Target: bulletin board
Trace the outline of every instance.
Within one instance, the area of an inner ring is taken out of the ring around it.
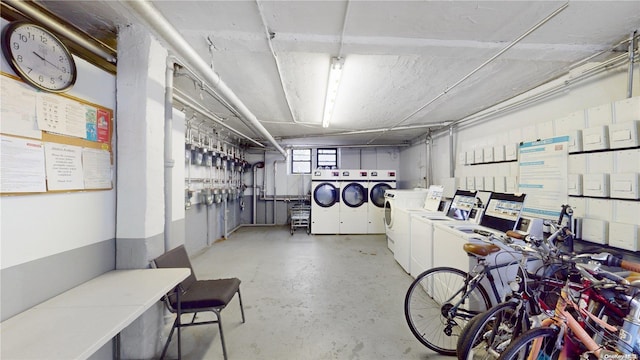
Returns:
[[[109,190],[113,188],[113,153],[112,144],[113,122],[113,110],[69,95],[43,92],[37,90],[21,81],[18,77],[0,71],[1,98],[0,118],[0,195],[18,195],[78,191]]]

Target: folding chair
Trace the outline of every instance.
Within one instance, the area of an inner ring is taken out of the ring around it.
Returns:
[[[178,359],[181,359],[181,340],[180,329],[184,327],[217,323],[218,324],[224,359],[227,360],[227,355],[221,320],[221,312],[228,304],[237,292],[238,296],[243,323],[246,322],[239,288],[241,281],[235,278],[208,280],[197,280],[184,246],[180,245],[155,259],[152,264],[155,268],[189,268],[192,273],[171,292],[165,295],[164,300],[168,310],[177,315],[165,344],[160,359],[163,359],[165,355],[175,329],[178,328]],[[212,311],[216,316],[217,320],[195,322],[197,312]],[[181,315],[189,313],[193,314],[191,322],[183,324],[181,320]]]

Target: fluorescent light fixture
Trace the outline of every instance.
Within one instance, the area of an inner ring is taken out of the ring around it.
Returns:
[[[326,95],[322,125],[323,129],[328,127],[332,117],[336,99],[338,90],[340,83],[344,62],[344,58],[333,57],[331,60],[331,64],[330,68]]]

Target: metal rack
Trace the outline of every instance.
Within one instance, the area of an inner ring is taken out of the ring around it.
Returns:
[[[307,234],[310,234],[310,211],[311,213],[310,205],[302,203],[292,205],[290,209],[290,214],[291,234],[292,236],[296,228],[306,228]]]

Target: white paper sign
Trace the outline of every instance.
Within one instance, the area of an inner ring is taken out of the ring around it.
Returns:
[[[84,185],[86,189],[110,189],[112,186],[112,173],[110,157],[110,152],[103,150],[84,148],[83,151],[82,161],[84,176]]]
[[[45,143],[46,173],[47,171],[47,186],[48,190],[80,190],[84,189],[84,184],[82,162],[82,147],[53,143]]]
[[[0,192],[7,193],[44,192],[46,191],[45,159],[43,146],[41,141],[24,139],[5,136],[0,136]]]

